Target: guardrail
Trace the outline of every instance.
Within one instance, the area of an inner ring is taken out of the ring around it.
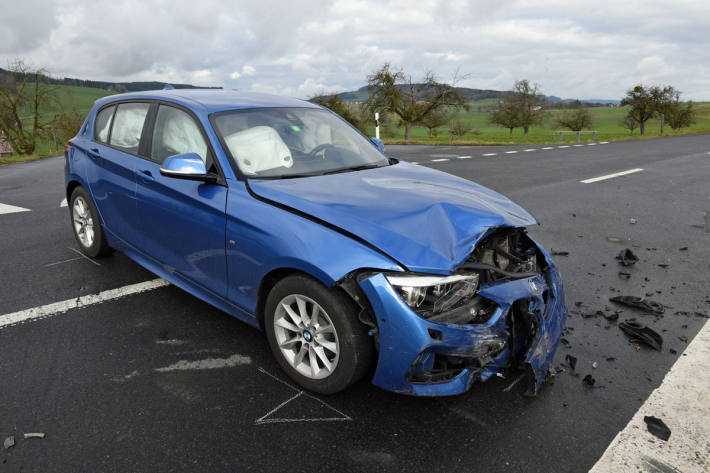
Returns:
[[[556,131],[553,133],[558,133],[559,135],[559,143],[563,143],[563,134],[573,133],[576,134],[577,141],[576,141],[578,145],[580,142],[580,134],[587,134],[591,133],[592,135],[592,140],[590,141],[594,142],[595,140],[596,135],[599,131]]]

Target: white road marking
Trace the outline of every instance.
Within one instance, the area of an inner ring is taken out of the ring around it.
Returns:
[[[458,156],[457,159],[470,159],[473,157],[471,156]]]
[[[42,319],[67,312],[69,310],[88,306],[105,302],[114,299],[155,289],[169,285],[166,280],[160,278],[152,280],[125,286],[119,288],[103,291],[97,294],[91,294],[16,312],[0,315],[0,329],[29,321]]]
[[[509,151],[504,152],[507,154],[514,154],[518,152],[519,151],[513,150]]]
[[[94,264],[95,265],[100,267],[102,265],[101,264],[90,258],[82,253],[78,250],[74,248],[68,247],[68,249],[76,253],[81,257]]]
[[[598,143],[600,144],[607,144],[610,142],[604,141],[600,142]]]
[[[668,372],[660,386],[654,390],[622,431],[618,433],[602,456],[592,468],[590,473],[601,473],[627,471],[672,471],[695,472],[706,471],[710,460],[708,441],[710,437],[710,408],[707,401],[707,393],[710,388],[708,377],[701,374],[710,372],[710,323],[706,323]],[[667,442],[657,438],[647,431],[643,416],[653,416],[661,419],[672,431]]]
[[[193,361],[181,360],[171,365],[155,369],[155,371],[160,372],[182,371],[189,370],[204,370],[225,368],[251,364],[251,357],[238,354],[235,354],[227,358],[208,358],[206,359]]]
[[[77,258],[73,258],[65,260],[52,263],[45,265],[45,267],[50,267],[61,264],[65,263],[82,259],[81,257],[75,257]]]
[[[585,145],[581,144],[575,144],[572,146],[577,147],[582,147]]]
[[[297,389],[292,385],[282,380],[263,369],[259,366],[258,371],[268,376],[293,390],[298,392],[293,396],[281,403],[254,422],[255,425],[282,423],[313,422],[351,421],[352,418],[320,399],[302,390]],[[340,417],[295,418],[276,418],[271,416],[289,403],[303,396],[307,397],[316,401],[329,410],[337,413]]]
[[[544,147],[540,149],[544,150],[550,150],[555,148],[553,147]]]
[[[587,146],[594,146],[598,144],[599,143],[588,143]]]
[[[639,168],[629,170],[620,172],[588,179],[580,181],[582,183],[592,183],[613,178],[630,174],[642,171],[645,169]]]
[[[528,152],[536,151],[538,149],[526,149],[523,151]]]
[[[449,159],[447,158],[442,158],[438,159],[434,159],[430,161],[432,162],[440,162],[449,161]]]
[[[571,146],[567,145],[559,145],[561,146],[557,146],[557,148],[568,148]]]
[[[494,156],[498,154],[496,153],[486,153],[481,156]]]
[[[24,208],[17,206],[16,206],[5,204],[0,203],[0,215],[5,214],[17,213],[30,211],[30,209]]]
[[[67,200],[65,197],[60,203],[60,208],[63,207],[67,207],[68,205]]]

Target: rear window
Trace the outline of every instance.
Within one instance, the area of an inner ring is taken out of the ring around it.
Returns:
[[[112,131],[110,135],[110,144],[133,154],[137,154],[145,119],[149,110],[150,104],[146,103],[123,103],[118,105],[113,121]]]
[[[107,143],[113,115],[116,106],[111,106],[101,110],[96,117],[94,131],[95,129],[95,140],[102,143]]]

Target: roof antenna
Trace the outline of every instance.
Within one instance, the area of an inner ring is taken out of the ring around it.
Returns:
[[[175,89],[172,85],[168,84],[166,84],[163,88],[163,90],[175,90]]]

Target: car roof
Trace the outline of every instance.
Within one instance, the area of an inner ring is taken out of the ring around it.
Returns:
[[[310,102],[298,99],[266,94],[217,89],[170,89],[166,90],[136,92],[113,95],[102,98],[96,101],[96,106],[100,107],[115,101],[134,100],[162,100],[176,103],[196,111],[201,111],[208,114],[228,110],[260,108],[292,107],[307,108],[322,108]]]

